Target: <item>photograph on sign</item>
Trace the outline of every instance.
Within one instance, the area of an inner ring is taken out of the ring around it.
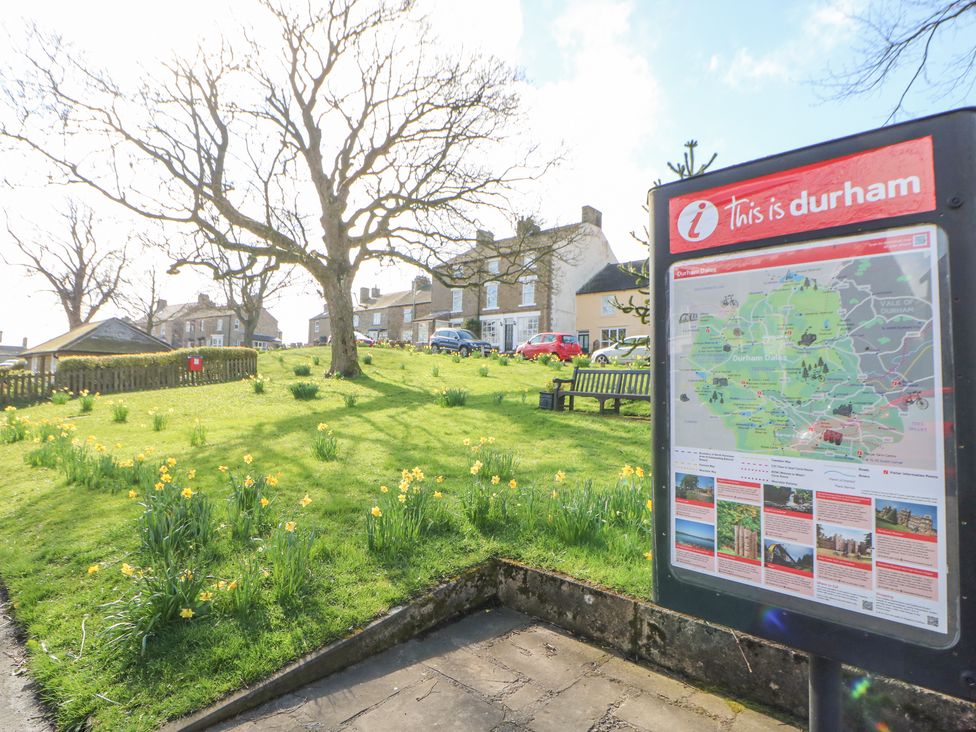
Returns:
[[[930,224],[854,236],[683,261],[669,269],[670,485],[672,536],[670,563],[677,577],[691,581],[724,581],[748,591],[745,595],[832,619],[844,610],[865,629],[909,627],[947,638],[955,621],[946,534],[948,503],[946,492],[938,229]]]

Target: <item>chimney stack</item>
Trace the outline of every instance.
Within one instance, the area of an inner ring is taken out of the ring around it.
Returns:
[[[540,228],[536,223],[532,217],[526,217],[518,219],[516,230],[517,236],[520,238],[531,236],[539,232]]]
[[[494,236],[492,232],[487,230],[478,229],[476,233],[476,242],[479,244],[483,244],[490,243],[494,241]]]
[[[367,287],[360,287],[360,305],[367,305],[370,301],[370,289]]]
[[[592,224],[598,228],[602,228],[602,213],[598,210],[588,205],[584,205],[582,208],[582,223]]]
[[[25,336],[22,340],[22,345],[25,350],[28,346],[28,338],[26,337]]]
[[[156,307],[157,311],[162,310],[166,308],[168,304],[166,300],[159,298],[156,303]]]
[[[208,305],[208,306],[213,304],[211,300],[209,295],[205,293],[199,293],[198,296],[198,304],[201,305]]]
[[[374,285],[372,289],[371,295],[372,299],[377,300],[380,296],[380,289],[376,286]]]
[[[429,277],[423,275],[419,275],[414,278],[413,283],[413,290],[415,291],[426,290],[431,288],[431,281]]]

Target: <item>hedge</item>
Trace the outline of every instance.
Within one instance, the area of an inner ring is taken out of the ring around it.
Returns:
[[[105,356],[96,357],[90,356],[71,356],[59,360],[58,372],[66,372],[92,370],[99,368],[126,367],[153,367],[177,363],[185,366],[188,355],[201,356],[205,366],[246,357],[256,358],[258,353],[256,349],[241,347],[201,347],[197,348],[184,348],[166,352],[141,354]]]

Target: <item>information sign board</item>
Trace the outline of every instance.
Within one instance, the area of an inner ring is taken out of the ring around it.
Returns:
[[[964,283],[976,276],[976,185],[973,164],[963,169],[957,161],[976,158],[976,111],[964,110],[801,150],[658,188],[652,194],[654,312],[664,314],[657,320],[655,386],[656,594],[660,604],[814,653],[967,698],[975,698],[976,634],[967,597],[974,590],[972,564],[959,561],[976,547],[964,528],[974,516],[973,467],[958,442],[972,432],[970,413],[955,410],[955,396],[971,379],[965,357],[973,351],[973,303]]]

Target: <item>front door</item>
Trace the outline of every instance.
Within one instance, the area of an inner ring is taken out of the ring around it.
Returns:
[[[578,331],[577,338],[581,348],[583,354],[589,354],[590,350],[589,335],[589,331]]]
[[[514,341],[514,333],[515,327],[513,323],[506,323],[504,326],[504,351],[509,352],[513,350],[515,346]]]

